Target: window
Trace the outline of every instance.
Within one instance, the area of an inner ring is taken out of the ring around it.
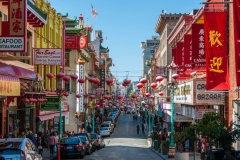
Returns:
[[[8,15],[4,14],[3,21],[7,21],[7,16]]]
[[[70,53],[67,53],[66,51],[65,56],[65,66],[70,67],[70,61],[69,63],[70,59]]]

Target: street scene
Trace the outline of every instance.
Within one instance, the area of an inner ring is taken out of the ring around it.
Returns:
[[[99,160],[158,160],[240,160],[240,53],[240,0],[169,0],[165,1],[93,0],[0,0],[0,160],[72,160],[76,159]]]

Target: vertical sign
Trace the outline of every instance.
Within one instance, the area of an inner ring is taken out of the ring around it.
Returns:
[[[182,42],[178,42],[177,44],[176,57],[175,61],[177,62],[175,62],[178,66],[178,67],[177,71],[180,76],[183,76],[184,74],[184,43]]]
[[[206,88],[209,90],[229,90],[230,88],[229,82],[228,65],[227,43],[227,30],[226,32],[227,24],[227,13],[225,12],[204,12],[204,25],[205,41],[206,63],[206,83],[207,81]]]
[[[184,35],[184,66],[185,70],[191,70],[192,68],[192,35]]]
[[[100,82],[99,86],[103,88],[104,92],[105,90],[105,65],[101,65],[99,70],[100,72]]]
[[[79,78],[80,78],[84,79],[84,64],[79,64]],[[84,102],[83,98],[85,97],[81,96],[79,99],[79,108],[80,112],[84,112],[84,103],[83,100]],[[79,87],[79,93],[80,95],[84,95],[84,86],[82,82]]]
[[[196,67],[205,67],[206,65],[205,49],[204,46],[204,25],[202,24],[192,24],[192,54],[193,68]]]
[[[79,100],[81,99],[77,98],[76,99],[76,112],[79,112],[80,105]],[[76,82],[76,94],[79,94],[80,92],[80,84],[77,80]],[[79,66],[81,65],[77,64],[76,67],[76,73],[79,78],[80,72],[80,67]]]

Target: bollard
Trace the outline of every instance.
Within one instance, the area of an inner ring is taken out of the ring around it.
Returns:
[[[57,150],[57,159],[60,160],[60,143],[57,143],[57,147],[58,145]]]

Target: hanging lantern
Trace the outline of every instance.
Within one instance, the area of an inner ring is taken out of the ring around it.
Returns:
[[[123,97],[124,96],[120,95],[119,94],[118,99],[122,99]]]
[[[164,94],[164,92],[159,92],[159,96],[163,96]]]
[[[55,76],[51,73],[48,73],[46,76],[51,79],[52,78]]]
[[[146,108],[148,108],[148,105],[143,106]]]
[[[101,81],[97,78],[95,78],[95,84],[99,84],[100,82]]]
[[[112,86],[113,85],[113,81],[112,83],[107,83],[107,85]]]
[[[140,80],[141,81],[139,82],[144,84],[148,82],[149,81],[145,78],[143,78]]]
[[[85,82],[85,79],[81,78],[77,80],[79,81],[78,82],[82,84],[83,83]]]
[[[100,108],[100,105],[96,105],[97,108]]]
[[[63,79],[65,81],[70,81],[71,78],[68,76],[64,76]]]
[[[152,95],[149,93],[145,93],[146,98],[147,97],[150,97]]]
[[[81,98],[81,95],[80,94],[76,94],[76,98]]]
[[[76,74],[72,74],[71,77],[74,81],[75,80],[79,78],[78,77]]]
[[[159,82],[160,82],[165,78],[161,76],[157,76],[159,77],[156,77],[156,81]]]
[[[133,96],[132,94],[132,98],[136,98],[138,97],[134,94]]]
[[[109,108],[109,106],[105,106],[105,108]]]
[[[29,103],[29,99],[25,98],[27,99],[24,99],[25,104],[26,103]]]
[[[66,91],[63,95],[66,97],[70,96],[69,95],[68,91],[67,93]]]
[[[141,88],[145,85],[143,83],[139,83],[136,85],[139,90]]]
[[[106,81],[107,84],[113,83],[113,79],[111,78],[107,78]]]
[[[157,88],[158,84],[154,82],[152,83],[151,84],[151,88],[153,89]]]
[[[90,95],[89,98],[91,99],[95,99],[95,95]]]
[[[90,77],[89,76],[88,80],[90,83],[94,83],[95,79],[96,78]]]
[[[102,98],[107,99],[110,97],[108,95],[103,95],[105,96]]]
[[[57,78],[63,78],[64,77],[64,73],[60,72],[57,74]]]
[[[174,74],[173,73],[172,78],[176,80],[179,76],[178,74]]]
[[[127,84],[127,85],[131,83],[131,80],[130,79],[126,79],[122,82],[126,84]]]
[[[122,83],[122,86],[126,87],[128,84],[124,83]]]

